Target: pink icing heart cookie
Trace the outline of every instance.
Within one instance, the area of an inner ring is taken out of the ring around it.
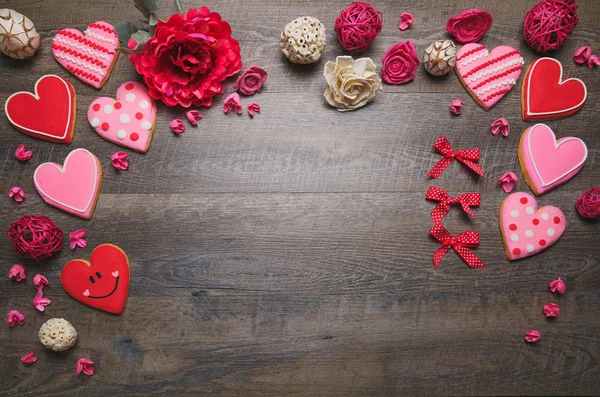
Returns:
[[[84,149],[75,149],[66,158],[63,166],[56,163],[44,163],[37,167],[33,177],[35,188],[44,200],[50,205],[81,218],[88,219],[92,217],[99,194],[102,182],[102,170],[98,158],[90,152]]]
[[[117,34],[113,26],[107,22],[100,21],[89,24],[84,35],[76,29],[60,29],[53,38],[52,47],[52,52],[56,60],[72,74],[85,83],[97,89],[102,88],[110,76],[118,58],[119,52],[119,42]]]
[[[117,89],[116,100],[108,97],[100,97],[93,101],[88,108],[88,120],[90,124],[99,135],[110,142],[141,152],[147,152],[151,143],[155,126],[157,109],[155,101],[151,98],[146,87],[142,84],[135,82],[126,82]]]
[[[506,95],[516,83],[520,76],[524,62],[518,50],[508,46],[499,46],[493,49],[490,54],[486,46],[475,43],[471,43],[462,47],[457,53],[456,72],[463,85],[478,104],[486,110],[490,109]]]
[[[522,171],[529,186],[536,195],[540,195],[566,182],[579,172],[584,165],[588,153],[586,145],[581,139],[573,137],[567,137],[557,140],[553,131],[546,124],[537,124],[524,131],[520,139],[518,155]]]
[[[538,209],[536,199],[527,193],[518,192],[510,195],[503,201],[500,211],[500,226],[505,246],[505,254],[510,261],[530,256],[542,251],[555,243],[559,239],[566,229],[566,220],[562,211],[558,207],[548,206]]]

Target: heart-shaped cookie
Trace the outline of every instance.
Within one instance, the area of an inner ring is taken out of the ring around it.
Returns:
[[[96,156],[84,149],[75,149],[65,159],[63,166],[56,163],[44,163],[36,168],[33,178],[35,188],[44,200],[49,204],[64,211],[82,218],[88,219],[92,217],[100,191],[102,180],[102,171],[100,163]]]
[[[529,67],[523,81],[522,96],[522,114],[524,120],[546,120],[562,118],[574,114],[583,106],[587,96],[587,87],[581,80],[575,78],[563,79],[563,71],[562,64],[556,59],[545,57],[537,60]]]
[[[518,151],[521,168],[528,184],[536,195],[540,195],[566,182],[581,170],[587,158],[588,151],[586,145],[581,139],[573,137],[567,137],[557,140],[553,131],[546,124],[537,124],[524,131],[521,137]]]
[[[518,50],[508,46],[499,46],[493,49],[490,54],[486,46],[474,42],[463,46],[457,53],[456,70],[458,77],[469,93],[482,108],[489,110],[507,94],[516,83],[521,73],[524,61]]]
[[[101,137],[116,144],[141,152],[147,152],[151,143],[155,126],[156,116],[156,103],[150,96],[146,87],[142,84],[135,82],[126,82],[118,88],[116,99],[105,97],[98,98],[91,103],[88,109],[88,122]]]
[[[68,143],[72,142],[76,116],[76,101],[74,87],[65,79],[55,75],[44,75],[36,82],[33,94],[29,92],[16,92],[8,98],[5,105],[5,112],[11,124],[24,133],[36,138],[53,142]]]
[[[52,47],[52,52],[56,60],[71,73],[86,84],[98,89],[104,86],[110,75],[116,63],[119,53],[119,43],[118,36],[113,26],[107,22],[99,21],[90,24],[85,31],[85,35],[75,29],[60,29],[53,38]]]
[[[124,311],[130,284],[130,272],[129,261],[124,251],[115,245],[104,244],[95,248],[90,257],[90,262],[79,259],[71,261],[64,266],[61,273],[61,283],[66,292],[75,299],[91,307],[115,314],[120,314]]]
[[[530,256],[542,251],[555,243],[566,230],[566,220],[562,211],[558,207],[548,206],[538,209],[536,199],[527,193],[519,192],[509,195],[503,202],[500,209],[500,226],[505,246],[505,254],[510,261]]]

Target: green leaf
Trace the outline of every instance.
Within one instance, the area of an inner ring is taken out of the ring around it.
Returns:
[[[134,31],[134,26],[131,22],[125,21],[116,24],[114,27],[118,35],[119,39],[121,42],[126,44],[129,39]]]
[[[158,9],[157,0],[134,0],[135,6],[144,16],[147,19],[151,18],[150,17],[152,12],[156,12]]]
[[[149,18],[149,22],[148,22],[151,27],[155,26],[159,20],[158,16],[156,12],[152,11]]]
[[[147,41],[152,38],[152,37],[149,32],[143,30],[139,30],[133,34],[132,33],[131,38],[135,40],[142,49]]]

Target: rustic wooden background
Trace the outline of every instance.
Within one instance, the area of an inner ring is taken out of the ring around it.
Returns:
[[[516,152],[520,134],[529,124],[520,119],[520,86],[487,113],[469,98],[454,74],[434,79],[421,69],[414,83],[388,87],[372,104],[356,112],[341,114],[324,103],[323,63],[344,53],[333,32],[333,19],[349,1],[208,0],[204,3],[227,19],[242,47],[244,66],[259,64],[270,73],[264,90],[253,98],[263,109],[255,119],[221,112],[222,96],[211,109],[201,109],[204,119],[177,138],[167,124],[184,112],[160,106],[157,131],[149,154],[130,153],[130,169],[124,173],[113,169],[107,156],[120,149],[94,134],[85,117],[88,104],[98,96],[113,96],[119,84],[137,77],[132,65],[122,56],[106,86],[98,92],[72,77],[51,57],[52,35],[63,26],[84,29],[89,22],[135,20],[140,17],[130,0],[2,0],[0,6],[14,8],[32,18],[44,40],[33,60],[22,62],[0,57],[0,104],[14,91],[30,90],[41,75],[53,73],[67,77],[76,87],[78,119],[74,142],[70,146],[48,143],[20,134],[0,115],[1,198],[0,227],[3,231],[22,214],[48,215],[66,232],[85,228],[89,247],[72,251],[66,247],[54,258],[37,264],[17,256],[5,237],[0,240],[0,314],[16,308],[28,317],[25,327],[0,326],[0,396],[145,395],[341,396],[543,394],[600,395],[599,222],[582,220],[573,205],[583,191],[600,184],[599,71],[573,64],[574,50],[586,44],[600,55],[600,1],[578,0],[580,22],[571,38],[553,56],[562,61],[567,75],[584,79],[590,93],[585,107],[573,117],[548,123],[560,136],[575,135],[587,142],[590,156],[584,169],[569,183],[539,198],[540,203],[560,206],[569,221],[566,233],[556,245],[536,256],[513,263],[505,259],[498,224],[498,209],[505,196],[496,179],[511,169],[521,177]],[[480,6],[493,14],[494,24],[481,42],[489,46],[510,45],[520,49],[528,63],[537,56],[523,43],[521,28],[524,15],[536,0],[473,0],[373,1],[384,14],[383,30],[366,53],[378,63],[390,44],[413,39],[420,54],[431,41],[447,37],[445,21],[460,10]],[[101,243],[116,243],[130,256],[132,277],[129,301],[122,317],[96,311],[73,300],[59,286],[60,269],[70,259],[87,257]],[[85,222],[46,205],[33,189],[32,174],[36,166],[45,161],[62,162],[71,149],[88,148],[101,159],[105,176],[94,219]],[[475,251],[489,267],[472,271],[451,251],[436,270],[431,257],[438,245],[428,234],[432,204],[423,198],[432,183],[454,193],[481,191],[483,200],[475,221],[454,207],[444,222],[453,234],[469,229],[481,232],[482,245]],[[328,47],[323,60],[314,66],[293,66],[281,55],[278,35],[287,21],[306,14],[319,18],[327,27]],[[455,163],[435,182],[425,175],[440,158],[430,147],[443,132],[457,148],[481,147],[486,179],[480,179]],[[46,351],[36,338],[40,325],[51,317],[66,317],[79,331],[78,345],[61,355]],[[34,310],[32,275],[44,273],[52,285],[44,293],[53,301],[44,314]],[[499,117],[507,117],[513,130],[509,138],[491,135],[488,125]],[[95,361],[95,376],[75,376],[75,362],[83,356]],[[23,263],[29,278],[18,284],[5,276],[13,263]],[[560,276],[567,281],[568,293],[559,297],[548,292],[548,282]],[[7,191],[15,184],[24,188],[28,198],[20,205],[7,198]],[[560,303],[561,315],[548,321],[541,310],[548,301]],[[20,143],[35,153],[28,163],[17,162],[13,152]],[[402,11],[412,12],[416,23],[402,33],[397,26]],[[523,343],[524,332],[533,327],[543,334],[537,345]],[[466,102],[460,117],[450,115],[448,105],[455,97]],[[160,0],[160,14],[164,19],[176,11],[174,1]],[[36,364],[24,367],[18,359],[31,350],[40,357]],[[182,0],[185,9],[202,2]],[[521,180],[516,190],[530,191]]]

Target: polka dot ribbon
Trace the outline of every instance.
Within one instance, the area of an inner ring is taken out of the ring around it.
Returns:
[[[452,204],[460,204],[463,210],[472,217],[476,217],[470,208],[471,207],[479,207],[480,203],[480,193],[464,193],[456,197],[451,197],[447,192],[440,188],[435,186],[430,186],[430,187],[426,195],[426,200],[439,201],[441,202],[432,210],[431,214],[434,224],[439,224],[447,213],[448,213]]]
[[[441,225],[437,224],[430,230],[430,234],[443,245],[436,250],[433,256],[434,266],[437,267],[447,252],[452,248],[467,264],[470,268],[484,268],[485,266],[477,256],[471,252],[470,248],[474,248],[480,245],[479,233],[472,231],[463,232],[454,237]]]
[[[478,162],[480,158],[480,148],[453,151],[449,142],[445,136],[440,136],[434,145],[434,149],[444,156],[431,170],[428,174],[429,177],[438,178],[455,158],[456,159],[464,164],[479,175],[483,177],[484,175],[484,170],[474,162]]]

